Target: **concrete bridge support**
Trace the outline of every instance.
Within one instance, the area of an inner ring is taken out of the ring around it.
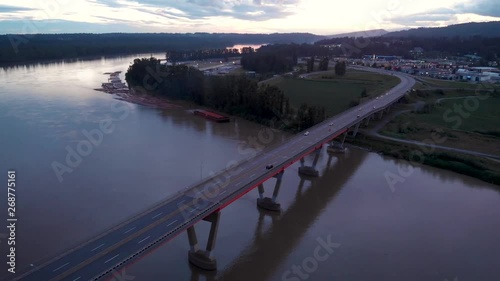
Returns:
[[[322,146],[315,151],[315,157],[313,161],[313,165],[311,166],[305,166],[304,162],[305,162],[304,158],[301,158],[300,160],[301,166],[298,171],[300,176],[301,175],[313,177],[319,177],[319,171],[316,170],[316,166],[320,155]]]
[[[352,132],[352,137],[355,137],[357,135],[361,122],[359,124],[358,122],[355,126],[354,130]]]
[[[380,121],[383,117],[383,114],[385,110],[380,110],[378,113],[378,118]]]
[[[220,219],[220,213],[221,212],[217,211],[206,217],[203,220],[210,222],[211,226],[207,243],[205,251],[199,249],[198,242],[195,230],[194,225],[187,229],[188,238],[190,246],[190,249],[188,253],[188,259],[190,263],[202,269],[207,270],[217,270],[217,262],[213,255],[213,251],[215,247],[216,238]]]
[[[281,184],[284,171],[283,171],[274,176],[277,179],[273,193],[272,198],[266,197],[264,197],[264,188],[262,183],[258,186],[259,196],[257,200],[257,206],[263,209],[273,211],[277,211],[279,212],[281,210],[280,205],[276,200],[279,193],[279,191]]]
[[[369,126],[369,122],[372,117],[372,115],[368,116],[365,120],[365,127],[368,127]]]
[[[344,143],[348,132],[343,133],[342,142],[332,141],[327,148],[327,152],[334,153],[341,152],[345,152]]]

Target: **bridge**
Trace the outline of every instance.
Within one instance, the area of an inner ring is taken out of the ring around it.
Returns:
[[[381,98],[372,100],[350,109],[308,129],[308,134],[298,134],[284,142],[265,149],[262,153],[250,159],[245,160],[219,172],[213,176],[184,189],[173,196],[84,243],[25,272],[13,280],[33,281],[46,280],[67,280],[71,281],[98,280],[109,277],[112,272],[132,262],[153,249],[187,231],[190,248],[188,255],[189,262],[203,269],[216,270],[217,262],[213,254],[221,212],[225,207],[257,187],[259,194],[257,204],[260,208],[273,211],[280,211],[278,197],[282,178],[287,167],[300,160],[299,174],[308,177],[319,177],[316,167],[323,145],[330,144],[328,151],[342,149],[345,137],[350,131],[355,137],[361,123],[367,123],[377,115],[381,116],[413,86],[415,82],[410,76],[393,73],[402,81]],[[200,250],[194,225],[204,220],[211,224],[206,248]],[[265,197],[264,182],[273,177],[277,179],[271,198]],[[307,166],[304,157],[314,152],[314,160]],[[371,70],[384,73],[382,70]]]

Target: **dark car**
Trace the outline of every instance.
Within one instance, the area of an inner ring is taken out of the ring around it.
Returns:
[[[270,169],[274,167],[274,165],[270,164],[269,163],[266,167],[266,169]]]

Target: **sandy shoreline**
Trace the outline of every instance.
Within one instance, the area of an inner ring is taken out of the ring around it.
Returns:
[[[101,88],[97,88],[93,90],[104,92],[116,96],[113,98],[120,100],[149,107],[162,109],[175,108],[182,108],[182,106],[174,103],[166,98],[161,97],[157,97],[147,94],[142,94],[138,93],[132,89],[127,88],[124,83],[121,82],[120,78],[118,78],[119,71],[115,72],[107,72],[103,74],[110,75],[107,83],[103,83]],[[114,81],[114,86],[113,83],[109,83],[110,80]]]

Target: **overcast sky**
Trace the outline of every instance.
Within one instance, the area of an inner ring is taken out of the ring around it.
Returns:
[[[38,0],[8,1],[0,0],[0,34],[11,33],[60,33],[83,32],[88,33],[121,32],[234,32],[242,33],[309,32],[317,34],[328,35],[346,32],[376,29],[398,30],[424,26],[445,26],[451,24],[475,21],[500,21],[500,5],[497,0],[351,0],[344,1],[336,0],[154,0],[129,1],[125,0]]]

